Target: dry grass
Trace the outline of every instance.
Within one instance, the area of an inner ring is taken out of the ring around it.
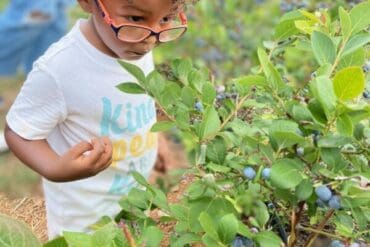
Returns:
[[[0,213],[7,215],[15,219],[23,222],[27,224],[38,238],[40,240],[43,242],[47,241],[47,237],[46,216],[45,207],[43,199],[39,197],[25,198],[14,199],[10,199],[4,195],[0,195]]]

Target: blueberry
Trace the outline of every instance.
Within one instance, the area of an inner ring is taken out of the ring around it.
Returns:
[[[199,101],[197,102],[196,102],[194,107],[196,111],[200,111],[199,112],[203,111],[203,106],[201,102]]]
[[[351,244],[350,247],[360,247],[360,244],[356,242],[355,242]]]
[[[304,154],[304,148],[302,147],[298,147],[296,150],[296,154],[299,156],[303,156]]]
[[[362,69],[363,67],[363,72],[366,73],[368,73],[370,70],[370,61],[368,61],[363,65]]]
[[[340,197],[336,195],[335,195],[333,196],[332,196],[328,203],[329,207],[333,209],[339,209],[341,208]]]
[[[317,206],[323,208],[326,206],[325,202],[318,198],[316,201]]]
[[[326,202],[330,200],[332,196],[332,192],[331,191],[327,186],[322,185],[318,187],[315,190],[316,195],[323,201]]]
[[[224,97],[226,97],[224,93],[220,93],[222,94],[217,94],[216,97],[217,100],[222,100],[226,98]]]
[[[317,72],[313,72],[312,74],[311,72],[311,80],[312,80],[317,77]]]
[[[366,99],[370,99],[370,92],[368,91],[364,91],[363,93],[363,97]]]
[[[337,240],[334,240],[330,243],[329,247],[344,247],[345,246],[341,241]]]
[[[268,178],[269,180],[270,176],[271,168],[264,168],[262,171],[262,177],[267,180]]]
[[[232,243],[232,247],[254,247],[254,242],[251,240],[245,237],[241,236],[236,236]]]
[[[255,170],[251,167],[246,167],[245,169],[244,167],[243,173],[245,177],[249,179],[253,179],[256,175],[256,174]]]
[[[207,44],[207,42],[203,39],[199,37],[196,39],[195,38],[195,42],[196,46],[201,48],[206,46]]]

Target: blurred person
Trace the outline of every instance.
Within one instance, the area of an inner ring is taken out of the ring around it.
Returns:
[[[118,201],[132,189],[138,185],[130,173],[135,170],[147,178],[152,170],[158,157],[162,156],[159,163],[160,168],[172,154],[161,143],[158,147],[157,135],[149,130],[156,121],[155,101],[146,94],[127,94],[119,91],[116,87],[121,82],[136,81],[131,74],[120,66],[117,59],[137,65],[147,76],[154,68],[152,50],[161,43],[173,41],[180,37],[187,29],[187,20],[184,11],[187,0],[137,0],[133,1],[111,0],[77,0],[83,10],[90,14],[90,18],[78,20],[70,32],[36,61],[12,107],[7,114],[5,136],[10,149],[25,164],[42,176],[46,206],[49,238],[53,238],[65,231],[91,231],[88,226],[96,222],[104,215],[113,217],[120,212]]]
[[[75,2],[75,0],[12,0],[0,15],[0,47],[3,47],[0,50],[0,77],[7,77],[16,75],[19,70],[27,74],[32,68],[32,64],[39,56],[43,54],[50,45],[61,38],[65,33],[67,29],[68,20],[66,12],[67,7]],[[3,137],[3,131],[0,129],[0,153],[8,149],[5,141]],[[0,94],[0,108],[4,107],[4,100]]]

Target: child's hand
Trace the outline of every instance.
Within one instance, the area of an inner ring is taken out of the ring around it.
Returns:
[[[104,137],[99,139],[93,139],[91,143],[85,142],[81,142],[74,146],[68,151],[63,155],[59,158],[57,166],[62,174],[59,176],[63,177],[63,180],[70,181],[76,180],[93,176],[97,174],[105,169],[109,167],[112,162],[112,143],[108,138]]]

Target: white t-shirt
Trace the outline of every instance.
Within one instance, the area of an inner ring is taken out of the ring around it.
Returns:
[[[157,155],[157,136],[149,130],[156,120],[155,107],[153,99],[146,95],[132,95],[121,92],[116,87],[119,83],[135,81],[133,76],[123,69],[115,59],[102,53],[89,43],[80,30],[81,19],[66,36],[53,45],[49,49],[34,65],[6,118],[8,124],[13,131],[22,137],[29,140],[46,139],[54,151],[61,155],[73,146],[82,141],[89,141],[93,138],[105,136],[109,137],[113,144],[113,164],[107,169],[93,177],[72,182],[56,183],[43,179],[43,184],[46,203],[49,239],[61,234],[63,230],[74,231],[89,231],[87,226],[96,222],[104,215],[115,216],[120,210],[118,200],[137,184],[132,177],[127,174],[131,170],[136,170],[147,178],[152,169]],[[140,67],[147,74],[154,69],[152,56],[151,52],[138,61],[130,62]]]

